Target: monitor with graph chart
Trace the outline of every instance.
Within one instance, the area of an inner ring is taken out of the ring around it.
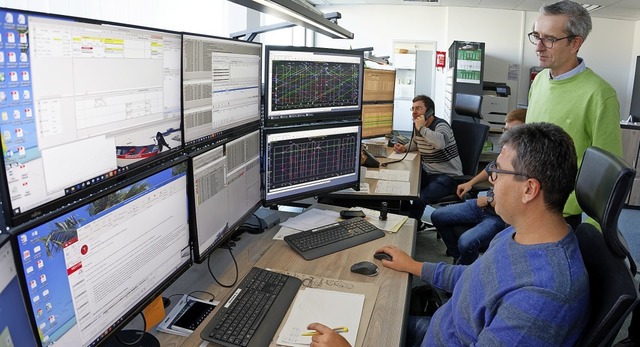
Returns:
[[[264,128],[264,181],[265,192],[264,205],[270,205],[315,196],[319,194],[357,186],[359,181],[361,130],[361,122],[326,124],[322,125],[270,128]]]
[[[363,52],[359,51],[319,48],[283,46],[265,46],[265,101],[264,124],[268,127],[291,124],[302,124],[321,121],[332,121],[360,116],[362,111]]]
[[[0,173],[1,196],[7,224],[16,225],[88,195],[125,171],[179,154],[182,144],[180,133],[181,113],[181,34],[174,32],[138,28],[115,23],[0,8],[0,36],[0,130],[2,134],[3,169]]]

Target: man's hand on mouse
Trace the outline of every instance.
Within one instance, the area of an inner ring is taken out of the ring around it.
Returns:
[[[406,272],[419,276],[421,275],[422,267],[422,263],[414,260],[405,252],[398,248],[394,246],[388,245],[376,250],[376,252],[383,252],[389,254],[392,258],[392,260],[382,260],[383,266],[399,271]]]
[[[312,337],[311,347],[318,347],[322,346],[331,347],[350,347],[349,343],[343,336],[336,332],[332,329],[320,323],[310,323],[307,328],[310,330],[314,330],[318,332],[318,334]]]

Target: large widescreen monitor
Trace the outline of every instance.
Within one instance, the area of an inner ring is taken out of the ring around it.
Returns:
[[[93,346],[107,339],[138,313],[191,265],[188,216],[187,161],[183,159],[160,165],[143,176],[127,178],[120,187],[116,187],[54,216],[24,224],[15,229],[21,263],[19,270],[25,278],[30,309],[35,321],[41,343],[45,346]]]
[[[184,144],[189,147],[203,145],[222,138],[232,136],[260,122],[262,45],[257,43],[191,34],[185,34],[183,38],[183,90]]]
[[[359,185],[361,136],[361,122],[342,123],[338,123],[300,127],[290,127],[268,128],[264,129],[264,143],[263,147],[264,167],[264,204],[269,205],[296,200]]]
[[[30,316],[27,311],[18,275],[18,270],[14,256],[13,246],[9,241],[9,234],[0,234],[0,346],[36,346],[35,332],[31,325]],[[44,315],[45,309],[40,309],[40,314]]]
[[[260,131],[257,130],[218,146],[204,149],[192,154],[189,177],[192,182],[191,188],[194,192],[191,196],[194,200],[190,205],[192,209],[192,238],[194,246],[194,257],[196,262],[200,263],[204,261],[209,254],[229,238],[238,227],[244,223],[245,219],[255,212],[261,204],[260,157]]]
[[[53,15],[0,8],[0,129],[2,141],[2,197],[8,225],[16,225],[59,207],[78,198],[78,191],[89,190],[136,166],[173,155],[181,150],[181,35],[176,33]]]
[[[362,110],[363,71],[363,51],[320,48],[284,46],[265,46],[265,101],[264,124],[268,127],[291,124],[301,124],[322,121],[332,121],[349,118],[360,117]]]

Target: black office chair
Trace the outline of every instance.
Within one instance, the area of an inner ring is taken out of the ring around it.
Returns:
[[[458,93],[455,98],[454,107],[457,114],[464,116],[471,117],[472,121],[468,121],[459,119],[453,119],[451,125],[457,146],[462,165],[462,176],[454,176],[453,179],[459,184],[465,183],[474,177],[478,172],[478,167],[481,154],[490,128],[488,125],[473,121],[482,118],[480,111],[481,111],[482,96],[474,95]],[[435,204],[440,205],[454,203],[463,201],[457,195],[453,194],[439,199]],[[480,191],[489,189],[489,186],[480,186],[471,190],[471,195],[476,194]]]
[[[586,150],[576,182],[575,192],[578,202],[587,215],[596,220],[602,228],[602,233],[589,223],[581,223],[576,231],[583,259],[589,275],[590,290],[591,316],[578,346],[611,346],[625,319],[638,303],[638,291],[633,279],[636,272],[636,265],[629,252],[624,238],[618,229],[618,219],[626,197],[630,190],[636,171],[631,169],[625,162],[608,152],[596,147],[591,147]],[[630,263],[628,268],[625,259]]]

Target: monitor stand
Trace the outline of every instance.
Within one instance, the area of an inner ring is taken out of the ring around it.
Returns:
[[[287,202],[286,204],[282,204],[276,205],[271,206],[271,209],[280,211],[298,213],[302,213],[309,207],[313,205],[308,203],[302,202]]]
[[[111,337],[105,342],[104,346],[111,347],[160,347],[160,343],[156,337],[150,333],[137,330],[121,330]],[[139,340],[137,343],[133,344],[130,343]],[[144,334],[141,339],[140,338],[141,334]],[[119,341],[118,336],[120,339]]]

